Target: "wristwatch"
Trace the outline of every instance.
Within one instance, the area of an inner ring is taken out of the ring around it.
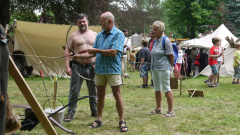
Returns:
[[[82,59],[84,59],[83,53],[81,56],[82,56]]]

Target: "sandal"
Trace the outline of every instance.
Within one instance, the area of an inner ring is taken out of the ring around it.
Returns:
[[[154,111],[150,111],[149,114],[161,114],[161,109],[157,110],[159,109],[155,109]]]
[[[94,127],[94,123],[88,126],[91,126],[93,128],[97,128],[102,126],[102,121],[97,120],[93,121],[95,122],[99,125],[95,126]]]
[[[218,83],[214,83],[214,84],[217,88],[219,86]]]
[[[119,124],[120,132],[127,132],[128,130],[128,128],[125,121],[120,121]],[[125,124],[125,126],[122,126],[121,128],[121,124]],[[125,128],[127,128],[127,130],[122,130]]]
[[[163,114],[163,117],[175,117],[175,113],[173,111],[171,112],[168,111],[166,114]]]
[[[64,117],[64,122],[71,122],[74,118],[73,119],[73,114],[67,114],[65,118]]]
[[[209,84],[209,87],[216,87],[216,85],[214,84]]]
[[[208,86],[210,82],[207,80],[205,80],[204,83],[206,83]]]

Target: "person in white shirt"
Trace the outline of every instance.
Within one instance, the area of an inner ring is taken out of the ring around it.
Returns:
[[[127,38],[128,32],[128,30],[124,29],[121,31],[124,33],[125,37],[124,45],[123,49],[122,58],[121,71],[122,69],[121,73],[122,85],[124,85],[123,80],[125,76],[128,76],[127,72],[126,74],[127,66],[126,68],[127,64],[127,51],[131,49],[131,43],[129,38]]]
[[[174,76],[178,78],[179,80],[180,76],[181,68],[183,60],[183,53],[179,44],[177,44],[178,50],[178,55],[175,66],[175,72]]]

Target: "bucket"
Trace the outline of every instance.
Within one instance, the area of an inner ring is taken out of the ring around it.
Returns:
[[[62,125],[63,121],[66,108],[64,108],[64,109],[60,111],[54,115],[51,117],[58,122],[58,123]],[[63,106],[60,106],[56,107],[55,111],[53,108],[48,108],[44,109],[44,112],[49,115],[57,111],[63,107],[64,106],[63,102],[59,99],[56,98],[56,99],[60,101],[61,102]],[[45,104],[48,100],[55,99],[55,98],[51,98],[51,99],[46,100],[44,104],[44,107],[42,108],[45,108]],[[56,124],[52,122],[53,125],[57,125]]]

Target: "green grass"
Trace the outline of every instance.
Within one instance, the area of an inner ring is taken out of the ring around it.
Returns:
[[[194,79],[190,78],[182,81],[184,91],[181,97],[179,91],[173,91],[174,99],[174,110],[177,117],[171,118],[163,118],[162,115],[148,115],[148,112],[153,110],[156,106],[155,101],[154,88],[142,89],[137,88],[142,84],[142,78],[139,77],[139,72],[128,72],[131,78],[123,80],[126,85],[123,86],[121,91],[125,107],[125,120],[127,123],[129,130],[126,134],[175,134],[240,134],[240,115],[239,111],[240,105],[240,96],[239,85],[235,84],[236,85],[231,84],[233,78],[229,77],[220,77],[220,86],[215,88],[209,88],[203,81],[208,77],[201,76]],[[63,123],[63,126],[75,132],[77,135],[82,134],[120,134],[118,126],[118,115],[115,106],[115,101],[109,86],[107,88],[105,103],[105,107],[103,113],[103,127],[92,129],[88,128],[88,125],[92,124],[95,119],[96,118],[90,117],[90,109],[88,99],[85,99],[78,102],[75,118],[71,123]],[[42,81],[40,77],[33,77],[25,79],[42,107],[44,103],[47,99]],[[24,97],[12,78],[10,78],[8,91],[11,98],[11,104],[28,104]],[[58,84],[58,91],[57,95],[66,105],[68,101],[68,98],[70,79],[59,79]],[[16,131],[15,134],[47,134],[40,123],[31,132],[25,131]],[[205,97],[196,97],[190,98],[187,91],[189,89],[203,90]],[[53,82],[48,78],[44,78],[44,79],[48,93],[52,98],[53,92]],[[89,95],[88,94],[85,80],[80,95],[81,96]],[[164,113],[167,111],[167,105],[166,98],[163,96],[162,109]],[[16,115],[24,114],[24,110],[19,108],[14,108]],[[55,127],[58,134],[65,134],[67,133],[57,127]],[[45,108],[49,107],[47,103]]]

